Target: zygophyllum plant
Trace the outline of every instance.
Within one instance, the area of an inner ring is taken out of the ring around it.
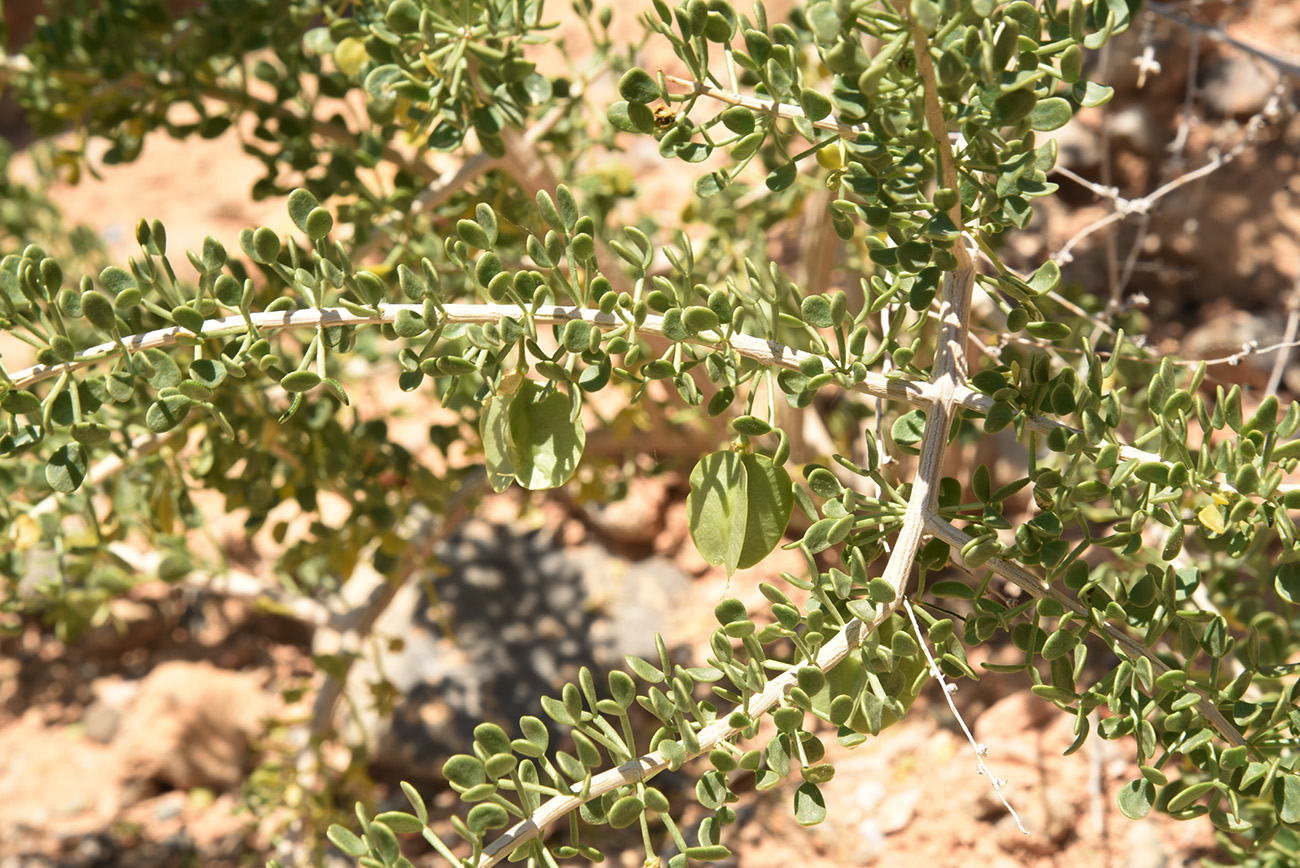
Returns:
[[[267,171],[252,196],[285,195],[296,233],[249,227],[231,251],[212,236],[177,269],[160,222],[138,223],[139,256],[92,274],[74,274],[39,244],[16,245],[0,264],[0,320],[10,348],[27,343],[35,364],[0,368],[4,607],[72,633],[134,583],[112,546],[134,532],[154,540],[161,577],[177,581],[193,569],[184,535],[204,521],[187,492],[211,488],[254,529],[288,496],[313,515],[321,492],[344,493],[348,517],[289,545],[277,569],[302,595],[318,599],[349,579],[363,556],[393,578],[409,573],[414,552],[399,525],[413,503],[449,515],[477,486],[600,490],[585,451],[594,392],[691,408],[728,426],[713,452],[690,458],[689,524],[701,556],[729,571],[761,563],[778,544],[803,552],[807,571],[761,587],[772,608],[755,622],[737,599],[720,602],[707,665],[688,669],[661,654],[597,681],[588,670],[537,709],[570,734],[558,745],[540,716],[479,725],[473,748],[442,768],[467,810],[452,821],[459,840],[436,836],[420,793],[405,786],[411,807],[331,827],[329,840],[365,866],[408,866],[399,835],[421,835],[449,861],[484,868],[508,857],[546,866],[573,856],[599,859],[590,826],[641,827],[650,859],[665,835],[677,845],[671,864],[722,859],[741,779],[767,789],[798,772],[793,810],[806,825],[823,819],[824,739],[856,745],[900,718],[929,678],[976,678],[965,649],[1010,638],[1023,657],[989,670],[1026,672],[1038,697],[1077,717],[1076,738],[1127,739],[1141,772],[1118,796],[1129,817],[1156,810],[1214,823],[1225,853],[1244,864],[1286,864],[1300,843],[1296,509],[1300,494],[1282,483],[1300,460],[1300,406],[1206,386],[1204,369],[1151,357],[1123,335],[1144,325],[1135,313],[1092,314],[1065,300],[1054,261],[1022,276],[1000,258],[1004,235],[1029,225],[1034,200],[1054,193],[1055,130],[1110,91],[1082,78],[1085,54],[1131,24],[1124,0],[821,0],[777,14],[717,0],[652,1],[642,15],[651,45],[670,46],[678,65],[644,70],[608,33],[614,10],[575,3],[596,48],[590,66],[542,72],[532,54],[551,31],[541,0],[355,2],[212,0],[182,13],[144,1],[64,4],[2,68],[7,87],[42,136],[73,126],[54,164],[86,171],[85,142],[107,139],[106,163],[135,160],[151,131],[208,138],[235,126]],[[347,353],[376,368],[395,357],[397,385],[460,413],[463,423],[430,431],[449,461],[435,474],[349,405]],[[626,185],[592,167],[591,152],[628,145],[649,136],[695,185],[680,226],[637,216]],[[688,840],[654,777],[665,769],[688,771],[709,817]],[[807,232],[796,262],[773,260],[768,238],[799,218],[828,218],[832,232]],[[1010,477],[982,463],[943,459],[997,434]],[[801,437],[809,413],[827,429],[827,450]]]

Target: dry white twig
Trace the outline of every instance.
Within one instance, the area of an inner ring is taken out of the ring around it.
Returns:
[[[1116,210],[1078,231],[1053,257],[1059,263],[1067,263],[1073,260],[1072,250],[1083,239],[1105,227],[1125,219],[1132,214],[1147,214],[1158,201],[1182,186],[1216,171],[1239,157],[1254,141],[1269,120],[1276,116],[1279,111],[1281,84],[1262,111],[1251,118],[1240,141],[1230,149],[1217,155],[1205,164],[1164,184],[1148,195],[1134,199],[1124,199],[1107,186],[1100,187],[1084,181],[1086,186],[1106,198],[1113,198]],[[1067,170],[1061,173],[1074,180],[1080,178]]]
[[[932,391],[918,469],[904,519],[882,577],[896,590],[894,603],[881,606],[870,624],[854,618],[821,649],[815,665],[824,672],[832,668],[898,607],[927,522],[937,514],[937,498],[940,469],[958,389],[964,374],[964,351],[975,265],[963,245],[958,246],[959,270],[946,276],[940,308],[941,333],[930,385]],[[581,805],[581,795],[554,797],[530,817],[506,832],[487,847],[475,868],[487,868],[515,850],[523,842],[539,835],[548,825]],[[644,778],[668,765],[658,753],[634,760],[592,779],[582,790],[590,798]],[[933,85],[934,75],[924,34],[914,27],[915,53],[921,61],[923,75],[930,84],[926,87],[928,124],[937,129],[943,129]],[[797,683],[797,668],[770,681],[757,699],[751,699],[748,711],[755,718],[770,708]],[[737,733],[724,718],[704,728],[697,737],[701,754]],[[955,171],[946,137],[938,138],[945,174],[955,182]],[[768,344],[766,352],[774,363],[784,363],[785,348],[778,354],[772,352],[776,345]]]
[[[1230,35],[1220,26],[1203,24],[1176,10],[1170,4],[1153,2],[1146,6],[1150,12],[1175,22],[1192,31],[1215,41],[1223,43],[1266,62],[1281,72],[1296,78],[1300,78],[1300,58],[1259,47],[1253,44]]]
[[[1019,830],[1027,836],[1031,834],[1024,826],[1019,816],[1002,791],[1008,781],[996,777],[986,765],[985,758],[988,754],[988,746],[977,742],[953,700],[952,695],[957,689],[957,685],[947,681],[931,652],[908,599],[903,598],[902,604],[907,613],[912,625],[914,633],[928,661],[930,674],[940,684],[945,700],[971,745],[977,761],[978,774],[987,776],[993,789],[1009,813],[1014,818]]]
[[[1298,269],[1297,279],[1287,304],[1288,316],[1283,338],[1265,391],[1265,395],[1276,395],[1290,360],[1291,350],[1295,345],[1295,340],[1300,324],[1300,269]]]

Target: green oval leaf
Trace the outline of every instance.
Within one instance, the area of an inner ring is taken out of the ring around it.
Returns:
[[[711,198],[719,194],[731,182],[726,169],[719,169],[697,178],[694,187],[696,194],[702,198]]]
[[[833,105],[829,97],[817,90],[805,87],[800,91],[799,102],[806,116],[813,121],[819,121],[830,115]]]
[[[331,824],[327,830],[326,835],[331,842],[350,857],[356,858],[367,855],[369,848],[361,839],[348,829],[338,824]]]
[[[815,784],[806,782],[796,790],[794,798],[794,810],[796,819],[799,824],[804,826],[817,825],[824,821],[826,816],[826,810],[824,798]]]
[[[63,493],[71,493],[80,487],[86,476],[86,452],[79,443],[67,443],[52,454],[46,465],[45,474],[48,484],[56,491]]]
[[[473,220],[467,219],[462,219],[457,222],[456,229],[457,235],[468,245],[481,249],[489,249],[492,245],[487,233],[482,226]]]
[[[608,815],[610,826],[615,829],[626,828],[637,822],[644,812],[645,808],[644,803],[634,795],[627,795],[617,800],[610,809]]]
[[[924,435],[925,417],[923,412],[919,410],[913,410],[899,417],[891,427],[891,436],[897,444],[910,454],[916,454],[918,450],[914,447],[922,440]]]
[[[189,371],[189,377],[197,381],[209,389],[214,389],[222,383],[228,374],[227,367],[218,361],[210,359],[198,359],[191,363]]]
[[[514,394],[503,392],[487,398],[480,419],[480,434],[484,450],[486,469],[489,482],[495,491],[502,492],[514,481],[516,469],[516,456],[509,430],[509,409]]]
[[[486,776],[482,762],[475,757],[467,754],[458,754],[449,758],[443,765],[442,772],[445,779],[456,789],[462,792],[485,782]]]
[[[619,92],[621,97],[630,103],[643,104],[649,103],[660,97],[659,87],[653,76],[641,68],[634,67],[626,72],[619,81]]]
[[[758,437],[771,432],[772,428],[766,421],[758,417],[750,415],[743,415],[732,420],[730,426],[737,433],[752,437]]]
[[[314,240],[320,240],[326,238],[332,230],[334,223],[334,218],[326,208],[316,207],[307,216],[304,229],[307,235]]]
[[[412,785],[405,781],[401,781],[400,786],[403,791],[421,823],[427,823],[428,819],[428,812],[423,799],[419,793]]]
[[[824,295],[812,295],[804,299],[801,305],[801,313],[805,322],[818,328],[830,328],[835,324],[832,317],[830,301]]]
[[[768,188],[774,192],[779,192],[788,188],[794,181],[797,175],[797,167],[795,163],[788,162],[769,173],[765,182]]]
[[[510,404],[508,428],[510,441],[517,456],[515,477],[522,486],[530,490],[540,490],[558,487],[574,475],[585,447],[586,432],[579,415],[572,413],[570,398],[558,390],[553,390],[544,398],[538,398],[544,387],[526,378]]]
[[[1208,780],[1189,785],[1170,799],[1167,806],[1168,812],[1176,812],[1188,807],[1206,793],[1215,787],[1217,782],[1213,780]]]
[[[745,547],[748,512],[747,484],[748,476],[742,457],[732,451],[719,451],[705,456],[697,463],[690,476],[690,491],[687,497],[688,526],[697,549],[707,563],[726,566],[728,574],[735,572]]]
[[[302,231],[307,232],[307,216],[319,205],[316,197],[309,191],[303,188],[297,188],[288,195],[287,202],[288,214],[295,225]]]
[[[768,456],[746,454],[742,460],[746,478],[746,497],[748,505],[743,542],[737,564],[738,568],[749,568],[761,562],[783,538],[793,509],[794,498],[791,478],[783,467],[776,466]]]
[[[1069,337],[1071,333],[1070,327],[1064,323],[1055,321],[1044,321],[1042,322],[1031,322],[1026,325],[1025,330],[1032,336],[1041,340],[1054,341],[1063,340]]]
[[[86,446],[94,447],[108,441],[111,437],[112,431],[108,426],[100,423],[85,421],[73,424],[70,433],[76,441]]]
[[[306,370],[298,370],[285,375],[280,382],[281,386],[288,392],[297,394],[308,391],[316,387],[321,382],[321,378],[314,371]]]
[[[1279,813],[1279,817],[1283,823],[1292,824],[1300,822],[1300,775],[1293,771],[1280,771],[1274,782],[1273,796],[1275,806]]]
[[[194,402],[188,397],[183,395],[170,395],[151,404],[146,413],[146,426],[154,433],[163,433],[172,429],[183,422]]]
[[[1300,604],[1300,564],[1293,562],[1281,563],[1274,574],[1274,586],[1276,591],[1281,598],[1292,604]]]
[[[116,324],[116,318],[112,302],[100,292],[93,290],[89,290],[80,297],[82,311],[87,320],[96,328],[102,331],[112,331]]]
[[[135,278],[128,272],[118,266],[109,266],[101,271],[100,282],[103,288],[115,296],[129,289],[138,289]]]
[[[39,413],[41,409],[41,402],[33,392],[23,390],[13,390],[5,394],[0,404],[3,409],[15,415],[33,415]]]
[[[1069,101],[1055,96],[1040,100],[1030,113],[1030,126],[1037,131],[1051,131],[1063,127],[1071,118],[1073,113]]]
[[[196,309],[188,305],[180,305],[172,310],[172,316],[175,323],[182,328],[196,334],[201,333],[204,325],[204,318]]]
[[[279,237],[272,229],[265,227],[260,227],[252,235],[252,259],[260,264],[270,264],[278,258],[281,247]]]
[[[746,136],[754,132],[756,124],[752,110],[741,106],[733,106],[722,113],[721,118],[724,125],[732,132],[742,136]]]
[[[377,815],[374,819],[384,824],[397,834],[409,834],[422,832],[425,824],[417,817],[408,813],[397,811],[387,811]]]
[[[653,132],[655,128],[655,116],[649,107],[643,104],[621,100],[613,103],[606,111],[606,117],[612,126],[619,131],[630,133],[647,134]]]
[[[466,824],[473,833],[480,836],[490,830],[505,827],[509,821],[509,815],[506,810],[496,803],[481,803],[471,809],[466,820]]]
[[[1135,820],[1144,818],[1150,811],[1156,796],[1156,789],[1154,785],[1145,779],[1139,779],[1130,782],[1119,791],[1117,799],[1120,810],[1127,817]]]
[[[508,753],[510,749],[510,740],[503,728],[496,724],[488,722],[477,725],[473,732],[475,742],[482,746],[489,755]]]
[[[569,353],[578,354],[585,352],[590,348],[593,326],[584,320],[571,320],[564,325],[560,341]]]
[[[397,314],[393,323],[394,332],[400,337],[406,339],[418,338],[428,330],[425,322],[420,314],[408,309],[400,309]]]

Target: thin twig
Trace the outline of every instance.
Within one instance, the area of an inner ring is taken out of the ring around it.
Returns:
[[[711,85],[665,73],[665,78],[668,82],[691,89],[689,94],[673,94],[686,97],[701,95],[735,106],[740,106],[788,120],[808,120],[803,110],[799,107],[728,91]],[[848,139],[871,131],[866,124],[853,125],[844,124],[829,118],[816,121],[809,121],[814,128],[834,132]]]
[[[1145,214],[1161,199],[1184,185],[1210,174],[1227,165],[1241,155],[1254,141],[1263,128],[1266,122],[1276,116],[1280,103],[1280,85],[1263,110],[1251,118],[1240,141],[1229,150],[1216,156],[1206,164],[1166,183],[1148,195],[1132,200],[1114,196],[1115,210],[1076,233],[1053,257],[1059,263],[1067,263],[1073,260],[1072,249],[1086,237],[1111,224],[1124,220],[1131,214],[1138,213]],[[1071,172],[1066,175],[1073,179],[1078,177]],[[1088,184],[1089,188],[1096,192],[1094,185]]]
[[[1276,395],[1290,360],[1291,350],[1295,345],[1295,340],[1300,323],[1300,270],[1298,270],[1297,278],[1291,296],[1288,301],[1288,317],[1282,344],[1275,360],[1264,395]]]
[[[1116,187],[1104,186],[1092,181],[1078,174],[1065,165],[1057,163],[1050,171],[1062,175],[1089,190],[1100,198],[1115,202],[1125,201],[1121,196],[1119,191]]]
[[[1104,248],[1108,294],[1107,313],[1113,315],[1122,308],[1118,278],[1117,255],[1117,240],[1115,232],[1111,231],[1104,236]],[[1111,114],[1103,111],[1100,122],[1101,180],[1103,187],[1114,187],[1114,172],[1111,143]],[[1102,69],[1108,69],[1114,46],[1109,41],[1100,48],[1099,65]],[[1118,210],[1120,200],[1115,200],[1115,206]]]
[[[1103,739],[1095,738],[1089,742],[1088,758],[1089,774],[1088,778],[1089,810],[1091,820],[1099,839],[1105,842],[1108,835],[1106,819],[1106,803],[1104,789],[1104,752],[1107,744]],[[1100,714],[1095,708],[1089,715],[1091,726],[1095,731],[1100,724]]]
[[[911,622],[915,636],[928,661],[930,674],[940,685],[945,699],[951,711],[970,743],[977,760],[978,773],[987,776],[994,791],[1015,821],[1019,830],[1027,836],[1031,834],[1024,826],[1019,816],[1002,791],[1008,781],[993,775],[983,759],[989,754],[987,745],[977,742],[951,696],[957,689],[957,685],[948,683],[930,650],[928,643],[921,630],[909,600],[904,597],[902,604]]]
[[[1219,26],[1201,23],[1178,11],[1168,4],[1154,2],[1148,3],[1147,8],[1150,12],[1175,22],[1203,36],[1230,46],[1264,61],[1280,71],[1293,77],[1300,78],[1300,58],[1259,47],[1253,44],[1230,35]]]
[[[120,455],[109,455],[93,464],[86,475],[84,483],[92,487],[103,483],[140,459],[155,452],[177,439],[181,432],[181,428],[162,434],[148,434],[140,435],[132,439],[124,453]],[[33,517],[56,511],[59,505],[60,495],[51,493],[33,506],[28,514]]]
[[[241,315],[206,321],[197,336],[204,339],[234,336],[248,332],[249,322],[260,331],[347,326],[374,325],[394,322],[399,311],[422,314],[421,304],[380,304],[374,314],[358,314],[343,308],[308,308],[291,311],[251,313],[248,321]],[[819,357],[764,339],[738,334],[726,339],[697,338],[693,343],[712,347],[729,346],[736,353],[765,365],[797,370],[804,358]],[[13,372],[14,388],[25,389],[41,381],[103,361],[121,353],[118,343],[105,343],[79,351],[72,361],[48,365],[37,365]],[[935,393],[921,381],[901,376],[888,378],[869,371],[864,382],[853,385],[852,391],[909,403],[914,406],[927,406]],[[479,304],[444,304],[445,323],[497,323],[503,316],[522,321],[525,311],[514,305]],[[553,324],[579,320],[612,329],[626,324],[617,314],[576,307],[552,306],[532,310],[530,315],[536,323]],[[125,338],[122,342],[131,352],[174,344],[179,337],[192,334],[181,327],[173,326]],[[664,322],[661,316],[649,315],[637,332],[662,336]]]
[[[1097,316],[1091,314],[1083,308],[1053,289],[1048,291],[1045,296],[1081,318],[1089,320],[1093,325],[1105,333],[1113,337],[1117,335],[1116,330]],[[975,252],[978,258],[996,270],[1003,270],[1023,281],[1028,282],[1028,276],[1004,263],[994,261],[982,247],[977,246]],[[1092,184],[1084,179],[1080,178],[1083,183]]]
[[[641,756],[593,777],[589,786],[574,784],[574,795],[553,797],[542,805],[528,818],[515,825],[485,848],[476,868],[486,868],[499,862],[524,843],[538,836],[550,825],[588,801],[620,787],[646,780],[668,768],[669,762],[658,750]],[[814,664],[819,669],[827,672],[841,661],[885,620],[889,613],[882,611],[870,623],[853,619],[823,646]],[[746,713],[756,720],[782,700],[797,683],[798,666],[768,682],[762,692],[750,698]],[[729,725],[727,715],[721,717],[695,734],[701,751],[690,756],[700,755],[735,737],[740,731]]]
[[[276,614],[287,615],[304,624],[319,628],[326,627],[332,616],[328,606],[309,597],[286,595],[283,590],[241,570],[228,569],[220,572],[193,571],[184,578],[184,586],[214,594],[245,600],[255,605],[264,605]],[[164,556],[156,551],[140,551],[122,542],[108,543],[107,549],[116,558],[124,563],[138,576],[155,576]]]
[[[929,407],[918,470],[904,520],[882,576],[895,588],[894,602],[880,606],[870,624],[854,618],[822,648],[814,665],[827,672],[898,608],[929,517],[936,514],[940,468],[963,368],[969,301],[974,279],[974,262],[959,244],[959,270],[946,278],[941,305],[942,328],[930,384],[934,397]],[[628,783],[636,782],[667,767],[667,761],[658,752],[639,758],[574,787],[582,789],[581,795],[555,797],[544,804],[533,815],[506,832],[486,848],[476,868],[488,868],[583,803],[582,795],[593,798]],[[942,134],[942,121],[934,88],[934,73],[924,32],[913,25],[915,52],[926,88],[927,115],[938,143],[945,174],[955,171],[947,136]],[[751,698],[747,710],[752,719],[761,716],[797,683],[797,670],[791,670],[769,682],[757,698]],[[738,732],[723,718],[702,729],[697,738],[701,754]],[[905,5],[899,11],[910,19]]]

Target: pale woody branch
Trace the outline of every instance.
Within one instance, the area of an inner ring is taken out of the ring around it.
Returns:
[[[498,863],[526,841],[536,837],[551,824],[592,799],[625,785],[643,781],[669,767],[668,760],[656,750],[593,777],[585,800],[579,795],[557,796],[542,804],[531,817],[515,825],[485,848],[476,868],[485,868]],[[821,648],[814,665],[824,672],[832,669],[898,608],[900,598],[881,609],[869,624],[854,617]],[[747,714],[755,720],[772,708],[796,686],[798,667],[768,681],[763,691],[750,699]],[[687,755],[689,759],[705,754],[721,743],[734,737],[739,731],[728,724],[728,714],[701,729],[696,735],[701,750]],[[575,791],[583,789],[582,785],[574,785]]]
[[[231,337],[247,333],[250,321],[259,331],[368,325],[392,323],[402,309],[418,314],[424,309],[418,304],[381,304],[374,315],[361,315],[342,308],[309,308],[286,312],[250,313],[248,320],[238,315],[206,322],[199,336],[205,338]],[[868,371],[864,380],[851,386],[851,391],[924,409],[931,407],[939,396],[939,386],[901,374],[885,375]],[[698,338],[691,343],[714,347],[728,346],[731,350],[764,366],[798,370],[803,359],[816,357],[828,372],[834,369],[822,358],[760,338],[737,333],[724,341]],[[79,351],[73,361],[50,365],[38,365],[12,373],[13,388],[25,389],[39,382],[92,365],[122,352],[118,344],[109,342]],[[521,319],[525,311],[514,305],[474,304],[444,304],[444,323],[497,323],[502,316]],[[559,324],[572,320],[583,320],[597,326],[616,328],[625,324],[617,315],[584,308],[557,306],[541,308],[530,313],[534,323]],[[122,343],[131,352],[174,344],[179,336],[190,334],[184,329],[174,326],[124,338]],[[958,381],[952,388],[953,406],[987,415],[994,403],[992,398]],[[1078,429],[1052,419],[1027,413],[1023,422],[1028,429],[1045,435],[1058,427],[1073,435]],[[1122,443],[1119,454],[1120,461],[1165,462],[1160,455]],[[1204,480],[1201,487],[1209,493],[1240,495],[1228,481]],[[641,334],[662,335],[663,318],[652,314],[636,329]]]
[[[241,335],[249,330],[249,322],[260,331],[373,325],[392,323],[403,309],[421,315],[424,306],[415,304],[380,304],[373,315],[357,314],[343,308],[308,308],[285,312],[251,313],[247,320],[240,315],[207,321],[198,336],[206,339]],[[699,338],[691,343],[714,347],[729,345],[734,352],[766,366],[798,370],[801,361],[811,355],[764,339],[737,334],[722,342]],[[865,381],[853,386],[853,391],[919,406],[929,406],[934,390],[922,382],[906,377],[888,377],[868,371]],[[25,389],[36,383],[93,364],[121,353],[118,345],[112,341],[81,350],[73,361],[49,365],[38,365],[12,373],[14,387]],[[525,310],[513,305],[479,304],[443,304],[441,321],[448,324],[497,323],[503,317],[523,319]],[[619,316],[585,308],[550,306],[530,311],[529,316],[538,324],[561,324],[573,320],[583,320],[599,327],[616,328],[626,324]],[[123,343],[131,352],[174,344],[179,336],[191,334],[187,330],[174,326],[124,338]],[[663,317],[650,314],[636,330],[642,334],[663,335]]]

